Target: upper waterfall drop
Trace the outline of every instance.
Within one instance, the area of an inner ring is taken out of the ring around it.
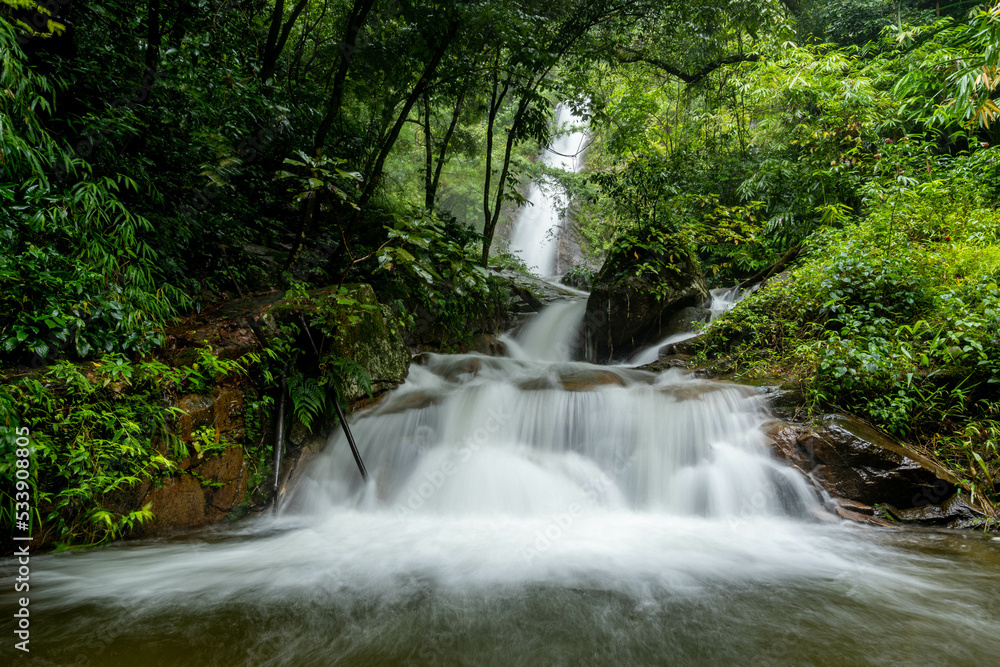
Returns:
[[[510,241],[510,251],[518,255],[533,270],[543,277],[554,276],[558,269],[557,264],[559,229],[565,218],[566,194],[562,186],[550,179],[543,178],[538,182],[531,182],[526,200],[530,203],[520,210],[515,221]],[[541,161],[548,166],[576,173],[583,169],[582,154],[587,136],[585,131],[586,121],[576,115],[566,104],[558,104],[555,115],[556,137],[552,144],[541,154]],[[571,131],[564,131],[567,127],[576,128]]]

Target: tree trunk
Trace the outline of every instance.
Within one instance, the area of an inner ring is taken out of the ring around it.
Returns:
[[[363,210],[374,194],[386,161],[413,107],[417,101],[426,91],[435,72],[451,42],[457,34],[460,24],[457,20],[450,25],[447,34],[443,36],[431,58],[425,66],[420,78],[406,99],[396,120],[381,148],[366,181],[364,189],[357,203],[359,208]]]
[[[327,106],[327,112],[318,127],[314,140],[314,151],[318,152],[322,150],[329,132],[334,122],[339,118],[342,104],[344,86],[357,45],[357,40],[376,0],[355,0],[348,18],[345,29],[344,38],[340,45],[341,55],[337,71],[334,77],[331,96]]]
[[[283,0],[276,0],[275,9],[272,14],[271,25],[269,29],[268,39],[265,47],[260,76],[261,81],[266,82],[271,79],[277,66],[278,60],[288,40],[291,31],[299,16],[307,4],[307,0],[300,0],[283,26],[281,22],[283,18]]]
[[[429,202],[428,209],[433,211],[435,204],[436,196],[443,168],[446,161],[446,156],[447,150],[459,120],[465,97],[467,93],[467,89],[463,89],[458,98],[452,117],[450,125],[441,143],[436,167],[427,196],[427,201]]]
[[[159,62],[159,56],[162,37],[160,23],[160,0],[149,0],[147,7],[147,43],[145,53],[145,65],[147,73],[151,74],[156,72]]]
[[[425,172],[424,176],[425,186],[425,208],[430,211],[434,206],[434,194],[432,185],[433,175],[433,153],[431,119],[431,109],[429,96],[426,92],[423,96],[423,123],[425,154]]]

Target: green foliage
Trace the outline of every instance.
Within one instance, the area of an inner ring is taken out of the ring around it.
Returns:
[[[367,315],[378,310],[378,306],[360,301],[355,294],[356,287],[344,286],[310,291],[307,284],[295,283],[286,294],[287,307],[284,307],[280,334],[272,338],[263,374],[266,381],[273,386],[281,376],[285,376],[295,418],[310,430],[335,418],[334,392],[343,397],[349,385],[355,384],[370,393],[372,380],[367,370],[355,361],[340,356],[347,329],[360,325]]]
[[[997,246],[1000,218],[994,209],[984,207],[991,186],[967,180],[969,164],[982,164],[983,156],[961,156],[936,166],[923,157],[924,177],[901,184],[908,189],[900,197],[872,197],[868,218],[845,225],[841,231],[823,230],[810,237],[803,264],[755,293],[709,327],[705,355],[724,354],[736,372],[754,376],[785,376],[801,383],[814,406],[833,406],[864,416],[883,428],[915,442],[953,468],[971,493],[996,503],[1000,498],[995,485],[1000,462],[988,437],[995,425],[995,392],[1000,373],[1000,290],[1000,250]],[[897,161],[887,177],[888,188],[900,187],[899,175],[908,173],[904,162]]]
[[[126,511],[133,492],[142,482],[157,479],[175,467],[161,452],[173,441],[166,425],[177,411],[164,405],[165,392],[182,377],[179,372],[155,361],[131,365],[120,357],[108,356],[83,368],[62,361],[36,377],[29,376],[7,386],[4,390],[17,407],[5,406],[3,435],[4,444],[0,472],[7,488],[13,488],[14,459],[13,426],[24,424],[31,427],[32,480],[35,503],[34,525],[42,525],[60,547],[93,545],[121,536],[152,519],[148,505],[139,510]],[[4,513],[10,512],[12,499],[4,497]]]
[[[722,203],[719,196],[684,192],[679,187],[677,169],[652,156],[642,156],[617,169],[592,175],[592,181],[600,186],[605,209],[608,213],[604,222],[613,224],[616,232],[615,249],[609,256],[613,259],[622,253],[633,253],[639,261],[635,274],[659,275],[662,270],[678,272],[682,269],[674,264],[675,254],[679,252],[701,257],[703,266],[714,276],[722,272],[722,279],[731,278],[735,273],[756,267],[761,256],[749,248],[756,244],[761,228],[757,221],[759,202],[752,202],[748,205],[727,206]],[[688,263],[679,255],[675,255],[679,263]]]
[[[192,454],[202,459],[230,446],[213,427],[195,431],[190,447],[171,430],[181,410],[169,406],[171,397],[206,388],[207,383],[246,374],[248,366],[260,362],[254,354],[240,360],[221,360],[207,350],[199,350],[199,359],[190,366],[171,367],[155,360],[132,363],[120,356],[106,354],[99,361],[80,364],[61,361],[37,374],[27,374],[0,386],[0,479],[4,493],[0,512],[5,520],[10,518],[14,500],[5,491],[14,488],[15,430],[22,425],[30,428],[34,508],[33,531],[55,542],[58,548],[95,545],[127,535],[153,519],[149,505],[133,510],[143,483],[156,483],[177,471],[176,462]]]
[[[397,217],[392,227],[387,229],[389,239],[397,242],[383,247],[378,256],[380,267],[387,271],[399,270],[410,274],[408,279],[423,283],[431,301],[442,296],[442,288],[452,290],[459,295],[483,290],[486,286],[487,270],[474,262],[476,235],[458,225],[455,221],[441,218],[424,210],[416,210],[410,215]]]
[[[567,271],[563,278],[564,284],[569,284],[590,285],[595,277],[595,273],[590,267],[580,264],[572,267]]]
[[[198,394],[207,394],[226,379],[234,379],[240,376],[246,375],[248,367],[260,363],[260,357],[255,353],[249,353],[240,359],[223,359],[214,354],[212,350],[207,348],[195,348],[196,359],[189,365],[180,368],[181,377],[179,386],[183,391]]]
[[[146,351],[163,341],[158,327],[187,302],[183,294],[164,281],[159,266],[160,257],[147,240],[151,223],[124,204],[121,198],[139,190],[136,182],[126,175],[96,176],[87,162],[69,153],[47,130],[41,118],[53,112],[53,98],[64,87],[30,69],[7,24],[0,21],[0,46],[7,54],[0,82],[0,124],[5,156],[0,172],[7,183],[0,183],[0,195],[5,200],[0,219],[0,362],[42,364],[59,357],[85,358],[110,352]],[[72,178],[64,183],[54,182],[48,172],[53,165]]]
[[[194,449],[197,459],[202,459],[223,452],[232,445],[215,427],[201,426],[192,433],[192,438],[191,447]]]
[[[294,416],[307,430],[311,430],[315,422],[321,419],[328,420],[333,418],[334,413],[332,404],[329,399],[327,390],[320,383],[324,378],[304,377],[301,372],[297,372],[288,379],[288,391],[293,403]]]
[[[397,216],[388,233],[391,242],[379,251],[379,264],[394,282],[388,289],[407,301],[406,311],[412,316],[418,314],[432,319],[445,338],[466,342],[470,335],[470,324],[503,303],[506,297],[500,280],[493,277],[478,263],[483,237],[460,225],[455,219],[415,209],[410,215]],[[507,260],[506,264],[517,266],[516,260]]]
[[[993,98],[1000,83],[998,68],[1000,62],[1000,3],[994,2],[976,7],[968,17],[945,17],[929,25],[907,27],[896,37],[903,43],[915,43],[909,58],[913,66],[900,78],[893,92],[906,99],[902,112],[911,120],[941,131],[956,132],[960,127],[990,129],[1000,116],[1000,110]]]

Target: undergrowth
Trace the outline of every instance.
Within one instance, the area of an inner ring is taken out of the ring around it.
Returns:
[[[1000,383],[1000,215],[993,200],[964,177],[972,159],[948,164],[954,179],[928,171],[927,178],[901,184],[899,178],[872,197],[867,217],[850,222],[841,229],[824,228],[812,235],[800,265],[772,280],[709,327],[701,354],[703,359],[719,356],[735,374],[748,378],[781,377],[800,385],[812,411],[833,408],[855,413],[887,431],[912,442],[953,470],[973,497],[995,504],[1000,500]],[[981,151],[976,158],[977,165],[985,164]]]
[[[172,425],[182,411],[170,405],[172,396],[207,392],[223,379],[244,375],[248,366],[260,361],[254,354],[239,360],[221,360],[208,350],[198,350],[198,359],[188,366],[172,367],[155,360],[130,361],[118,355],[107,355],[95,362],[77,365],[64,360],[41,371],[8,378],[0,388],[0,516],[5,524],[13,525],[16,460],[15,436],[19,427],[30,428],[30,445],[31,531],[59,549],[100,544],[127,535],[153,520],[150,504],[134,509],[147,482],[157,484],[170,475],[180,473],[177,464],[187,456],[206,457],[229,445],[212,429],[197,431],[189,444],[176,435]]]

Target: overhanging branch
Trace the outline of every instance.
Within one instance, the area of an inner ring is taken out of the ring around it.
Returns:
[[[619,62],[624,64],[641,63],[648,64],[684,81],[687,85],[692,85],[698,82],[717,69],[725,65],[743,62],[758,62],[762,57],[758,54],[739,54],[725,57],[712,62],[693,73],[687,73],[661,60],[637,53],[616,53],[615,57]]]

